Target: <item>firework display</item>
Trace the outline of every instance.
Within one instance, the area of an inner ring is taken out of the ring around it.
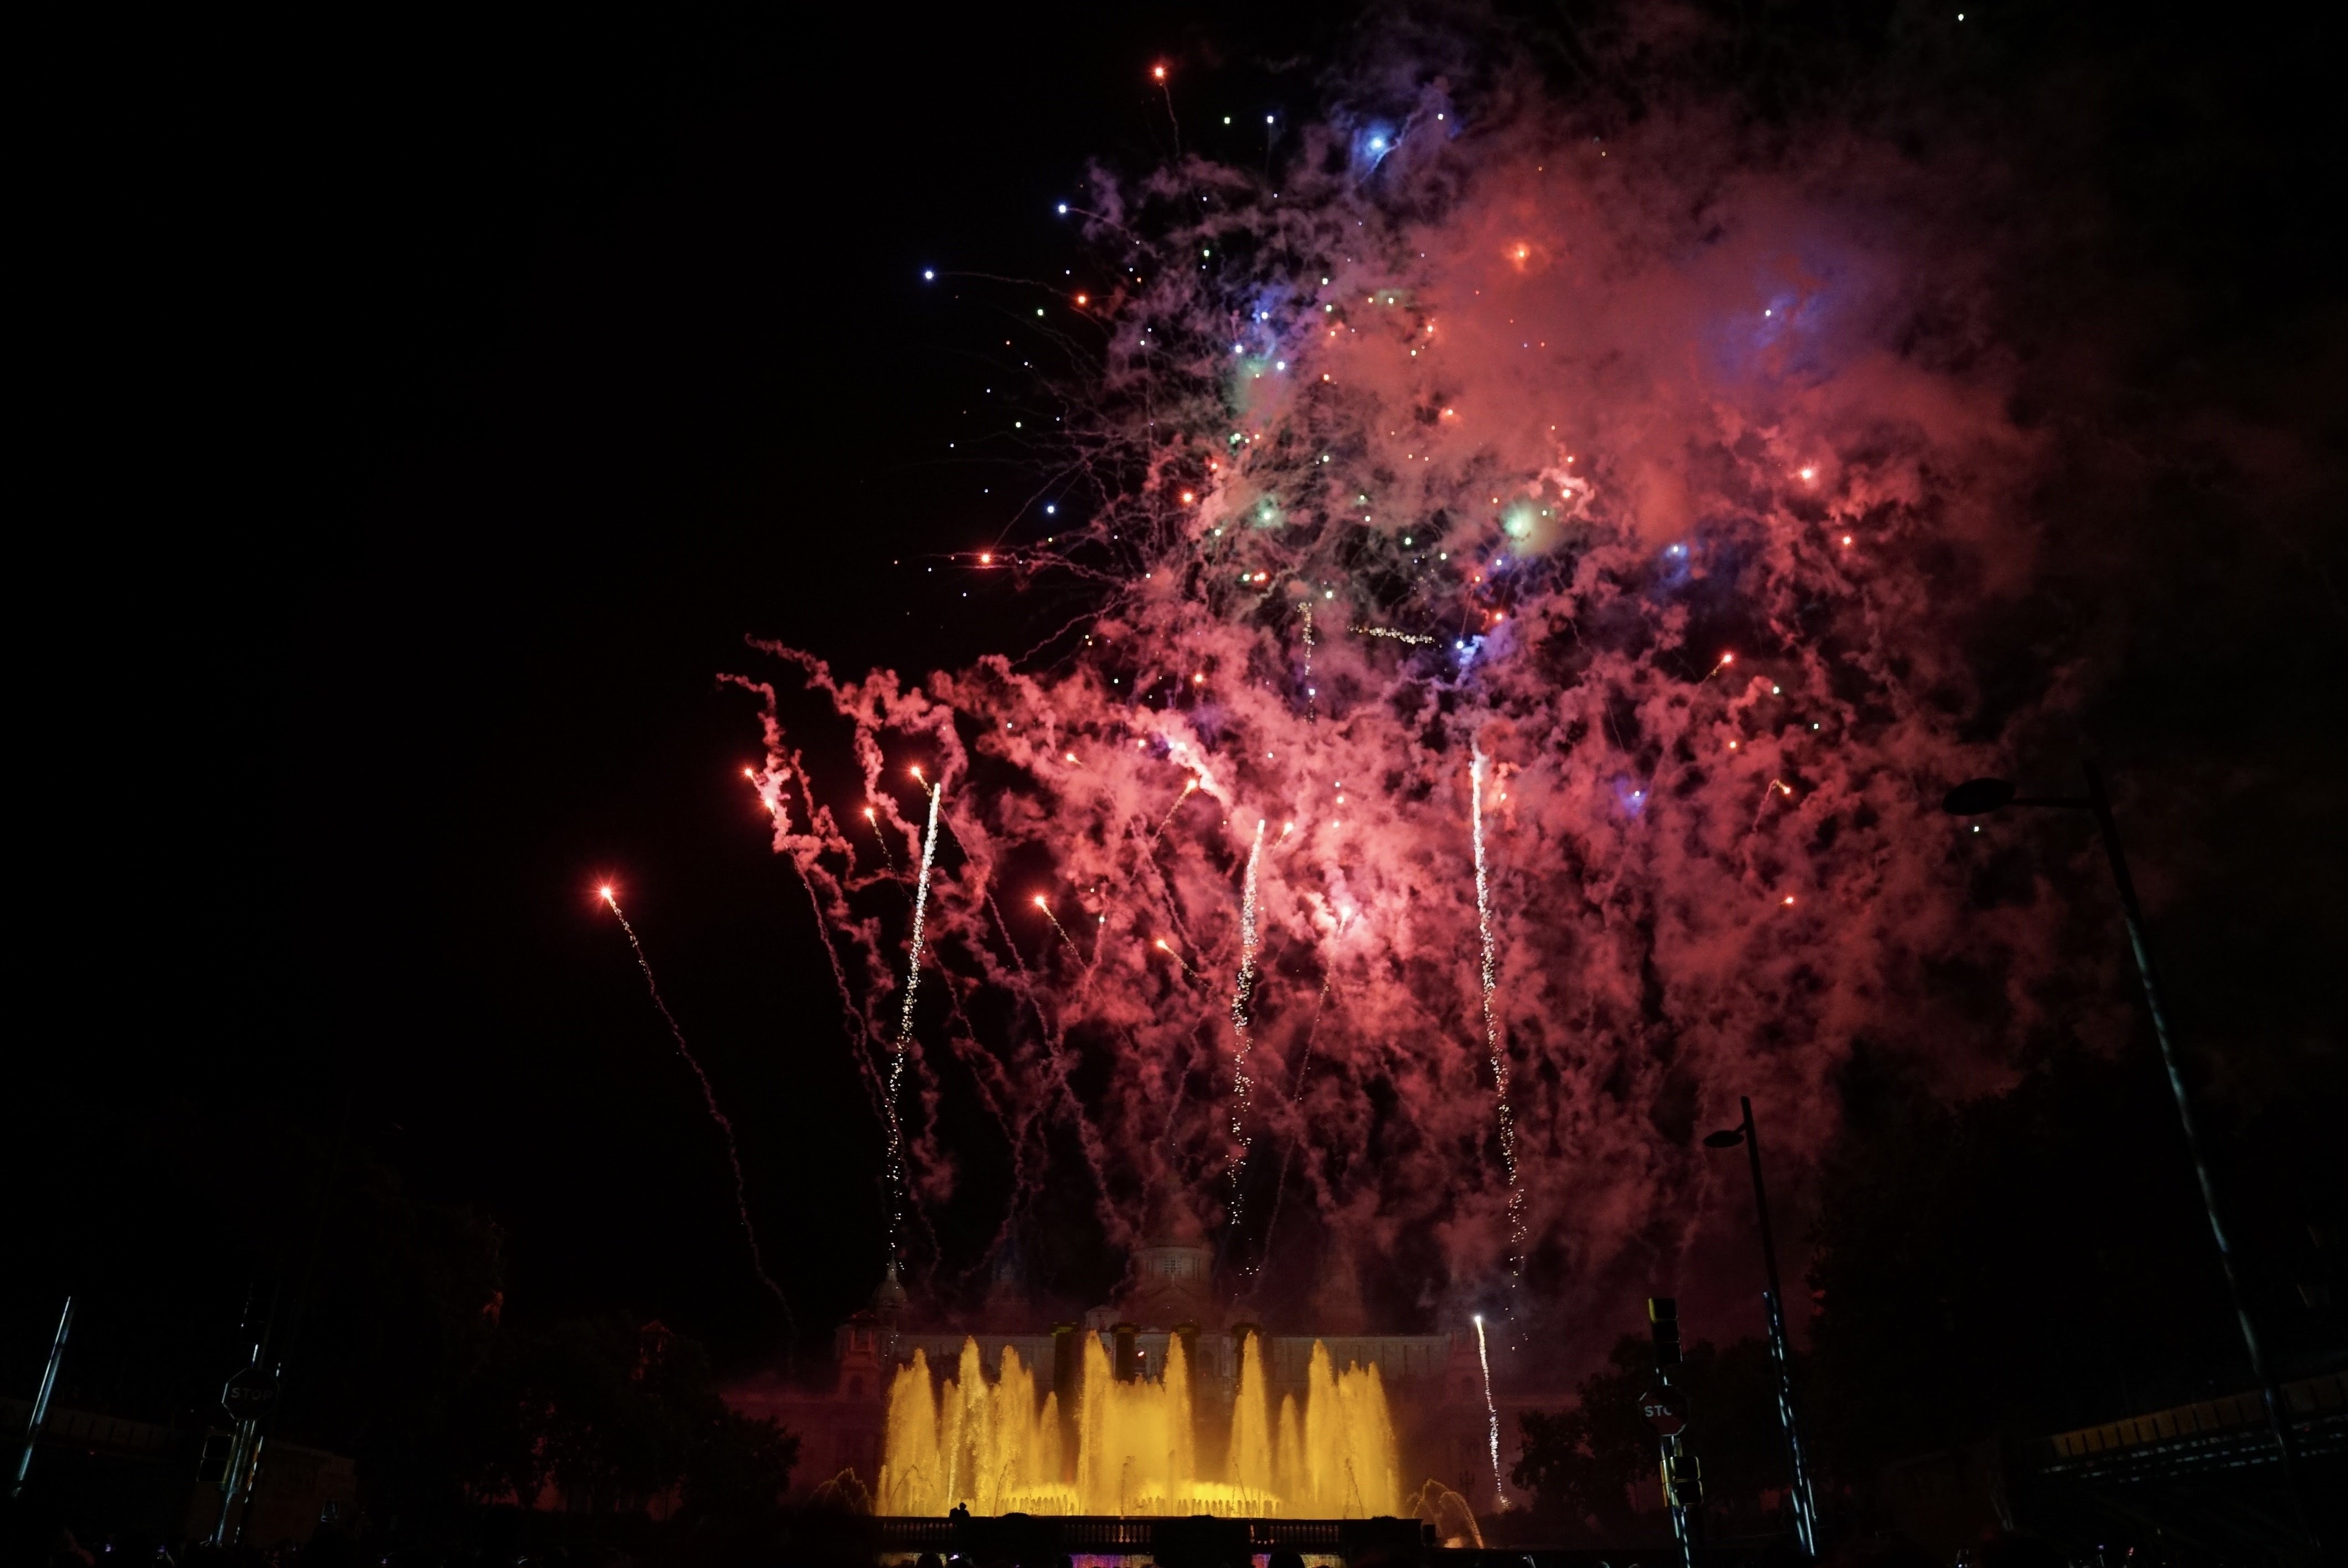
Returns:
[[[1960,622],[2033,548],[2025,505],[2041,440],[2007,414],[2008,366],[1985,349],[1895,159],[1863,146],[1763,157],[1699,115],[1597,136],[1536,92],[1488,86],[1471,108],[1437,82],[1337,107],[1268,172],[1187,156],[1066,204],[1097,274],[1036,308],[1060,368],[1035,367],[1014,425],[1051,429],[1033,529],[940,564],[1025,592],[1076,589],[1086,608],[1039,645],[945,671],[844,676],[810,651],[758,643],[782,668],[735,677],[763,701],[774,847],[805,877],[847,981],[853,1050],[884,1041],[891,1184],[919,1212],[969,1201],[973,1148],[942,1132],[945,1105],[976,1097],[1017,1180],[957,1251],[892,1223],[889,1255],[912,1268],[972,1269],[1057,1172],[1085,1195],[1094,1243],[1128,1247],[1168,1192],[1210,1219],[1225,1260],[1256,1275],[1277,1222],[1303,1275],[1341,1274],[1409,1315],[1540,1300],[1560,1312],[1695,1222],[1688,1132],[1724,1085],[1749,1087],[1800,1151],[1828,1130],[1825,1084],[1856,1037],[1893,1036],[1954,1081],[1986,1069],[2031,1017],[2051,911],[2017,905],[1964,939],[2005,967],[2003,1035],[1936,980],[1968,871],[1932,790],[1988,755]],[[922,867],[910,906],[888,837]],[[996,894],[1045,918],[1006,925],[990,912]],[[1088,955],[1061,924],[1074,908],[1096,926]]]

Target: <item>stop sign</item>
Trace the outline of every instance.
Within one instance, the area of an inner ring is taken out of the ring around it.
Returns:
[[[221,1404],[232,1419],[240,1421],[257,1419],[265,1414],[274,1403],[279,1389],[273,1374],[258,1366],[248,1366],[232,1377],[223,1389]]]
[[[1661,1436],[1672,1437],[1683,1430],[1686,1423],[1685,1405],[1683,1396],[1676,1390],[1665,1387],[1649,1389],[1641,1399],[1641,1414]]]

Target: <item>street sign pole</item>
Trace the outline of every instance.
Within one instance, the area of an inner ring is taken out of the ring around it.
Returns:
[[[257,1476],[261,1419],[274,1404],[278,1390],[277,1378],[262,1366],[263,1344],[255,1343],[250,1364],[233,1375],[223,1389],[221,1404],[237,1425],[224,1478],[221,1511],[211,1537],[215,1545],[232,1543],[232,1522],[241,1496],[247,1502],[247,1518]]]
[[[1683,1359],[1675,1298],[1649,1298],[1648,1308],[1659,1386],[1643,1399],[1643,1413],[1659,1434],[1662,1484],[1683,1568],[1694,1568],[1701,1532],[1701,1495],[1700,1464],[1685,1444],[1686,1405],[1684,1392],[1673,1386],[1673,1374]]]

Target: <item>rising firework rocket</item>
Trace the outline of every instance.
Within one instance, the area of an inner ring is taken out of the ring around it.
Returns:
[[[918,876],[908,957],[907,977],[897,1034],[892,1046],[886,1091],[887,1153],[886,1167],[891,1194],[888,1262],[892,1271],[897,1266],[906,1199],[903,1135],[900,1102],[902,1075],[911,1040],[925,933],[926,906],[938,834],[942,785],[931,785],[927,824]],[[917,780],[922,777],[919,768],[912,770]]]
[[[1511,1290],[1521,1281],[1527,1233],[1515,1152],[1516,1138],[1509,1096],[1509,1074],[1495,1009],[1496,967],[1483,815],[1483,783],[1488,759],[1478,745],[1473,752],[1471,766],[1472,836],[1480,955],[1481,1001],[1486,1046],[1494,1078],[1498,1141],[1507,1182]]]

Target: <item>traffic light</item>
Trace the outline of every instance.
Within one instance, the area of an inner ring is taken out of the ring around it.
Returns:
[[[1675,1509],[1694,1510],[1701,1506],[1703,1496],[1700,1460],[1694,1453],[1682,1450],[1672,1445],[1673,1450],[1662,1459],[1661,1473],[1663,1494],[1668,1505]]]

